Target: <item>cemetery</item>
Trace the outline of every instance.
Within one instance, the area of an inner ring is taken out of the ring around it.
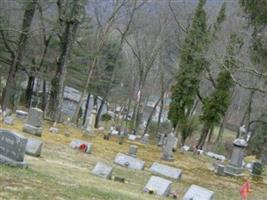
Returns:
[[[204,200],[267,200],[267,22],[267,0],[46,0],[0,0],[0,200]]]

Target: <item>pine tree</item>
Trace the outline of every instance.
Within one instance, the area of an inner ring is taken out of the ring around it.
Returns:
[[[203,8],[206,2],[205,0],[200,0],[196,9],[191,28],[188,33],[186,37],[181,51],[180,58],[180,67],[176,79],[176,84],[172,88],[172,99],[169,110],[168,117],[172,123],[174,127],[180,127],[182,134],[188,132],[185,130],[183,130],[184,125],[189,123],[189,116],[195,100],[198,91],[202,73],[204,68],[208,64],[205,58],[205,54],[207,49],[208,43],[208,32],[206,23],[207,19],[206,14]]]

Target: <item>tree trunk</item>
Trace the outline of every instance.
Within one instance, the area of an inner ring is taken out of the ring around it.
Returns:
[[[229,107],[227,111],[225,114],[221,123],[217,138],[216,137],[216,142],[215,142],[217,145],[222,144],[223,140],[223,135],[226,123],[227,123],[228,117],[230,111]]]
[[[99,128],[99,123],[102,111],[103,107],[104,107],[106,98],[103,98],[101,101],[101,103],[98,110],[96,117],[95,126],[95,128]]]
[[[28,34],[30,30],[31,25],[35,11],[36,6],[38,2],[38,0],[31,0],[27,5],[25,9],[23,20],[20,37],[19,37],[17,49],[12,57],[12,63],[9,69],[8,77],[7,79],[5,88],[3,92],[2,99],[2,110],[5,111],[10,101],[11,96],[15,89],[16,83],[15,84],[16,78],[16,74],[19,66],[23,57],[24,50],[26,46],[26,43],[28,38]]]
[[[30,76],[28,80],[27,87],[25,94],[26,106],[29,108],[31,105],[31,101],[33,93],[35,78],[34,76]]]
[[[212,126],[209,131],[208,139],[208,143],[211,143],[211,141],[214,131],[214,126]]]
[[[201,137],[200,138],[196,147],[198,149],[202,149],[205,143],[207,135],[208,135],[210,128],[207,124],[204,124],[202,131]]]
[[[88,109],[90,101],[90,97],[91,95],[92,94],[88,93],[87,100],[86,101],[85,110],[83,118],[83,124],[82,122],[83,126],[85,126],[86,121],[88,113]]]

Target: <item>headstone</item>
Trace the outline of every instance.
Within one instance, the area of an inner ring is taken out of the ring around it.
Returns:
[[[160,134],[158,145],[159,146],[163,146],[163,145],[165,134]]]
[[[144,188],[144,192],[155,193],[156,195],[163,196],[168,196],[170,192],[171,188],[172,182],[166,179],[159,177],[155,176],[151,176],[148,182]]]
[[[215,173],[220,176],[224,176],[224,172],[225,166],[221,164],[217,165]]]
[[[263,168],[262,163],[258,162],[254,162],[252,166],[252,175],[259,176],[262,174],[263,170]]]
[[[178,180],[180,179],[182,174],[182,170],[177,168],[172,167],[155,162],[154,162],[150,168],[149,170],[153,173],[158,175],[162,175],[166,177],[171,178]]]
[[[86,153],[90,154],[92,151],[92,144],[84,141],[74,139],[74,140],[71,141],[70,146],[71,148],[76,149],[77,149]]]
[[[177,149],[178,142],[178,138],[176,136],[174,141],[173,145],[174,143],[173,147],[173,151],[176,151]]]
[[[26,138],[19,134],[6,130],[1,129],[0,132],[0,163],[18,167],[25,168],[27,167],[27,164],[24,160],[25,151],[27,142],[27,138]]]
[[[125,183],[125,179],[126,178],[122,177],[115,176],[114,179],[114,181],[122,183]]]
[[[136,157],[138,148],[136,145],[130,145],[128,154],[131,156]]]
[[[244,151],[247,146],[247,141],[246,143],[245,139],[239,138],[237,139],[235,139],[233,143],[233,149],[230,162],[226,167],[225,170],[225,174],[235,176],[240,176],[244,175],[242,173],[243,171],[242,166],[244,155]]]
[[[164,140],[163,149],[163,154],[162,158],[163,160],[172,161],[173,159],[173,148],[175,141],[175,137],[173,133],[169,133],[165,141]]]
[[[96,120],[96,116],[97,112],[95,106],[92,111],[87,125],[86,130],[89,134],[93,132]]]
[[[23,120],[27,119],[28,114],[29,113],[21,110],[16,110],[16,117]]]
[[[142,137],[141,142],[141,143],[146,144],[150,143],[149,142],[149,134],[146,134]]]
[[[115,158],[114,161],[115,164],[125,167],[138,170],[143,170],[144,168],[145,162],[139,159],[135,158],[131,156],[126,155],[121,153],[118,153]]]
[[[185,144],[182,148],[183,151],[189,151],[190,150],[190,146],[186,145]]]
[[[55,127],[50,127],[49,129],[49,133],[50,132],[55,134],[59,132],[59,129]]]
[[[24,123],[23,131],[34,135],[41,136],[42,134],[43,129],[42,128],[43,115],[43,111],[41,109],[37,108],[30,108],[27,121],[25,125]]]
[[[12,116],[8,116],[4,118],[4,123],[8,125],[13,125],[14,124],[14,120]]]
[[[214,192],[202,187],[195,185],[191,185],[191,186],[187,191],[183,198],[183,200],[213,200],[214,194]]]
[[[131,135],[133,134],[129,135],[128,140],[135,141],[136,139],[136,135]]]
[[[37,157],[39,157],[41,154],[43,143],[43,142],[39,140],[33,139],[28,138],[27,144],[26,147],[26,154]]]
[[[106,179],[111,179],[112,175],[112,167],[100,162],[98,162],[92,171],[92,174],[99,177]]]
[[[224,162],[226,158],[224,157],[226,156],[221,155],[211,152],[207,152],[206,155],[217,160],[219,160],[223,162]]]

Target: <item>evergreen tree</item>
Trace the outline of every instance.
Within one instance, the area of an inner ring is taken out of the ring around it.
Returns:
[[[202,109],[203,113],[201,119],[204,123],[201,136],[198,142],[197,148],[201,149],[204,144],[209,131],[213,127],[218,123],[219,123],[221,119],[225,114],[227,110],[230,103],[231,93],[231,89],[234,85],[234,81],[232,79],[230,70],[236,65],[235,56],[238,52],[241,41],[236,34],[231,34],[228,47],[227,48],[227,55],[225,56],[223,65],[222,69],[219,73],[216,82],[216,87],[210,96],[206,97],[203,101],[203,105]]]
[[[172,99],[169,110],[168,117],[172,123],[174,127],[178,126],[181,127],[187,123],[199,86],[201,76],[200,76],[204,68],[204,65],[208,64],[204,56],[207,48],[208,39],[208,35],[206,22],[206,14],[203,8],[206,2],[205,0],[200,0],[195,13],[192,24],[191,28],[188,33],[186,37],[181,51],[180,62],[180,67],[176,79],[176,84],[172,88]]]

